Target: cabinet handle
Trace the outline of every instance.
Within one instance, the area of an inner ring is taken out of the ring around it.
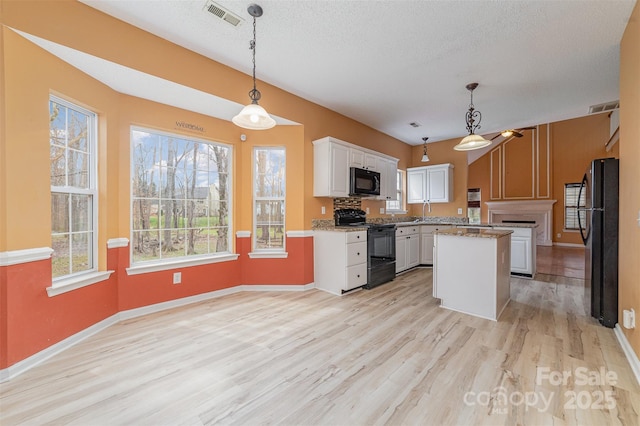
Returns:
[[[360,276],[360,274],[358,274],[357,277],[358,279]]]
[[[358,257],[360,254],[360,252],[357,252]]]

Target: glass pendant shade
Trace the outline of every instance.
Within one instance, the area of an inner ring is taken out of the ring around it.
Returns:
[[[484,139],[481,135],[471,134],[461,140],[454,148],[454,150],[461,151],[466,151],[483,148],[491,144],[489,140]]]
[[[428,156],[425,152],[422,157],[421,162],[428,162],[430,161]]]
[[[267,113],[265,109],[256,103],[251,103],[243,108],[239,114],[232,118],[232,122],[239,127],[251,130],[264,130],[272,128],[276,125],[276,121]]]

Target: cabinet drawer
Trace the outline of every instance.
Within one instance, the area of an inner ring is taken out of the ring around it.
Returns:
[[[346,290],[357,287],[361,286],[367,283],[367,267],[366,263],[364,264],[352,266],[347,268],[346,286]]]
[[[447,229],[453,227],[449,225],[421,225],[420,230],[421,234],[434,234],[432,233],[441,229]]]
[[[352,266],[357,264],[364,263],[366,269],[367,253],[367,245],[365,241],[361,243],[355,243],[347,245],[347,266]]]
[[[367,237],[366,231],[359,231],[355,232],[347,232],[346,235],[346,240],[347,244],[361,242],[366,242],[366,235]]]
[[[419,233],[420,226],[404,226],[404,227],[400,227],[396,229],[396,237],[413,235]]]

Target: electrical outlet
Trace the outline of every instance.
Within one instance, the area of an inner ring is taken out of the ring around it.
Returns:
[[[385,212],[385,208],[383,207],[381,207],[379,211],[380,211],[380,214],[384,214]]]
[[[321,214],[324,215],[326,214],[326,210],[325,206],[322,206],[321,209]]]
[[[463,214],[463,210],[462,208],[458,208],[457,213],[459,214]]]
[[[369,214],[370,212],[370,210],[368,206],[366,209],[366,214]]]
[[[181,282],[181,272],[177,272],[173,274],[173,284],[180,284]]]
[[[561,238],[562,234],[561,233],[557,233],[557,238]]]

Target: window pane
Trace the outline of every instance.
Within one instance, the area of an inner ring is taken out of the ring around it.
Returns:
[[[228,199],[228,186],[226,177],[230,166],[230,147],[177,136],[132,129],[131,137],[132,143],[132,238],[139,238],[139,243],[131,245],[133,262],[215,253],[217,248],[229,249],[229,233],[225,230],[222,234],[226,241],[219,243],[215,239],[219,233],[215,225],[229,226],[228,209],[220,209],[219,199]],[[146,236],[136,232],[158,228],[157,243],[145,241]]]
[[[96,141],[94,132],[97,115],[69,103],[52,97],[49,104],[50,116],[50,169],[52,190],[51,195],[51,225],[53,254],[52,259],[52,276],[57,278],[74,273],[94,270],[96,245],[94,233],[96,228],[93,214],[97,200],[96,194],[94,157]]]

